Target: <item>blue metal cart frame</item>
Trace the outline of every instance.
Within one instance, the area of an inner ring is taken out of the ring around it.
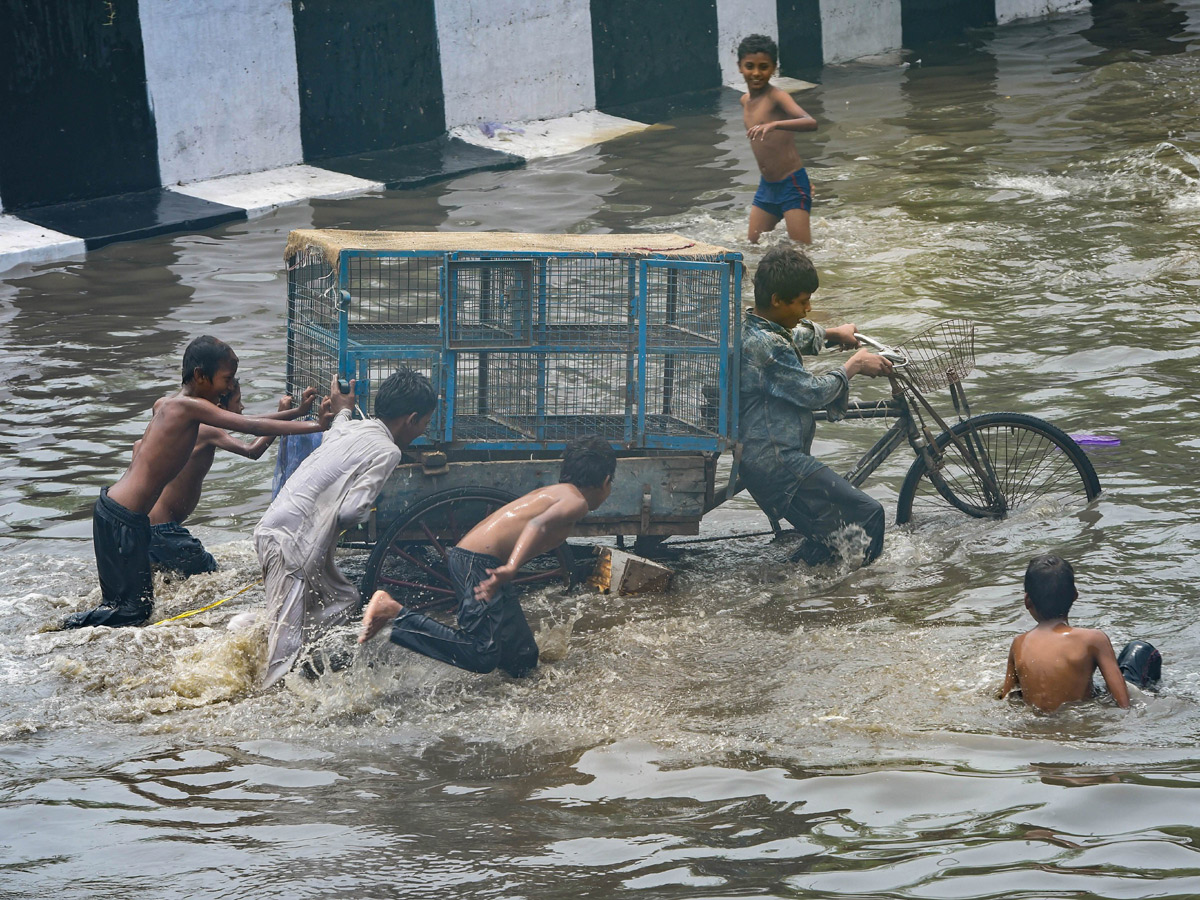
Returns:
[[[289,240],[288,388],[328,385],[334,374],[357,381],[357,404],[369,414],[373,387],[401,364],[421,370],[431,377],[442,398],[429,429],[411,448],[415,462],[399,466],[382,493],[367,539],[378,541],[368,573],[376,583],[387,583],[387,550],[411,571],[438,569],[436,557],[419,556],[417,544],[443,549],[458,538],[470,519],[536,486],[557,480],[557,459],[570,439],[597,433],[617,448],[620,460],[612,498],[581,523],[580,534],[659,536],[697,533],[701,517],[726,495],[715,486],[717,457],[737,444],[742,255],[675,235],[539,235],[298,231]],[[390,583],[412,587],[418,579],[404,576]]]

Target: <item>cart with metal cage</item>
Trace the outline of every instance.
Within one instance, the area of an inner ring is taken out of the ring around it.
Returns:
[[[387,482],[361,538],[374,546],[361,585],[365,594],[379,587],[403,593],[406,603],[419,608],[453,600],[444,555],[471,527],[502,504],[540,485],[556,482],[561,451],[571,439],[597,434],[616,447],[620,460],[611,497],[575,529],[580,536],[634,535],[649,539],[698,532],[702,516],[728,493],[716,485],[717,457],[736,441],[742,255],[674,235],[554,235],[303,230],[291,233],[287,249],[288,291],[287,385],[292,392],[329,384],[334,376],[356,380],[356,405],[370,415],[373,388],[400,365],[428,374],[441,398],[430,425]],[[568,581],[574,566],[566,546],[530,564],[517,582]]]

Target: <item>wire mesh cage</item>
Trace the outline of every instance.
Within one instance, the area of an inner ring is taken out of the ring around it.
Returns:
[[[372,390],[396,367],[407,364],[432,377],[442,401],[422,442],[476,450],[557,449],[576,437],[595,433],[627,449],[690,449],[719,452],[736,436],[736,379],[739,348],[741,254],[670,235],[537,235],[299,231],[292,234],[287,252],[289,293],[288,385],[292,391],[328,384],[336,372],[358,380],[359,405],[370,412]]]
[[[910,337],[901,344],[900,349],[909,357],[909,364],[904,371],[920,391],[933,392],[960,382],[968,376],[975,367],[974,324],[971,320],[954,319],[936,324]]]

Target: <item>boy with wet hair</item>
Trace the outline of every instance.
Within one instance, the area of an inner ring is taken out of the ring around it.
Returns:
[[[183,524],[195,509],[201,496],[204,481],[213,463],[216,450],[220,449],[254,460],[260,459],[275,439],[274,435],[259,437],[249,444],[232,437],[226,430],[201,424],[191,456],[182,470],[163,490],[149,514],[151,529],[150,560],[152,567],[173,573],[185,579],[194,575],[216,571],[219,566],[202,544]],[[293,398],[289,395],[280,398],[277,412],[266,414],[264,418],[292,420],[307,415],[316,399],[316,388],[308,387],[303,391],[300,406],[293,408]],[[230,391],[218,400],[218,406],[239,415],[244,412],[240,384],[236,377],[231,382]],[[140,452],[141,440],[134,443],[133,455]],[[155,411],[164,400],[155,402]]]
[[[559,546],[568,537],[574,524],[609,498],[617,457],[609,443],[598,437],[586,437],[566,446],[558,484],[534,490],[498,509],[473,528],[447,554],[448,569],[458,598],[457,616],[458,628],[450,628],[427,616],[407,610],[385,591],[375,591],[365,611],[359,643],[365,643],[392,621],[391,642],[443,662],[478,673],[489,673],[498,667],[513,677],[525,676],[537,666],[539,651],[511,581],[523,565],[532,559]]]
[[[322,442],[285,482],[254,531],[255,547],[263,572],[267,598],[268,660],[261,686],[270,687],[289,671],[306,643],[311,642],[332,626],[345,624],[361,605],[360,592],[337,567],[334,554],[340,533],[366,520],[382,486],[402,459],[402,449],[427,430],[437,403],[437,393],[427,376],[403,367],[386,378],[374,394],[373,417],[352,421],[349,405],[339,410]],[[346,398],[353,398],[355,382],[351,382]]]
[[[1044,712],[1053,712],[1066,703],[1090,699],[1095,696],[1093,674],[1099,669],[1109,693],[1121,709],[1131,706],[1125,680],[1146,688],[1161,677],[1161,658],[1157,650],[1144,641],[1130,641],[1117,658],[1108,637],[1101,630],[1072,627],[1068,621],[1069,610],[1078,596],[1071,564],[1054,554],[1044,554],[1031,559],[1024,576],[1025,606],[1037,623],[1036,627],[1014,639],[1011,645],[1004,683],[997,695],[1000,700],[1016,689],[1025,702]]]
[[[96,609],[69,615],[63,624],[64,629],[103,625],[114,627],[144,624],[153,609],[153,588],[149,552],[151,529],[148,515],[166,486],[178,475],[190,459],[201,425],[258,435],[305,434],[326,429],[333,410],[323,403],[321,419],[316,422],[297,422],[242,416],[218,407],[217,400],[229,391],[239,360],[229,345],[207,334],[192,341],[184,351],[181,392],[158,402],[128,469],[111,488],[104,488],[94,506],[93,533],[102,600]]]
[[[882,505],[811,456],[815,430],[814,410],[825,409],[830,422],[842,418],[849,398],[850,379],[858,373],[873,377],[890,373],[892,366],[886,358],[862,348],[837,369],[815,376],[805,368],[801,354],[814,355],[827,346],[857,347],[854,323],[826,328],[807,319],[812,295],[820,285],[817,273],[809,258],[791,245],[773,247],[762,257],[754,277],[755,306],[747,310],[742,332],[739,438],[743,446],[741,472],[743,481],[757,503],[775,519],[786,519],[807,539],[794,558],[813,566],[832,560],[834,535],[848,526],[860,527],[868,539],[862,562],[871,563],[882,550],[885,519]]]
[[[810,215],[812,196],[809,179],[791,133],[815,131],[818,126],[816,120],[802,109],[787,92],[771,85],[770,80],[777,68],[778,52],[775,41],[766,35],[752,34],[743,39],[738,47],[738,66],[749,90],[741,99],[746,132],[761,173],[760,183],[750,210],[748,237],[751,243],[757,243],[762,233],[773,230],[781,219],[785,221],[790,239],[802,243],[811,243]]]

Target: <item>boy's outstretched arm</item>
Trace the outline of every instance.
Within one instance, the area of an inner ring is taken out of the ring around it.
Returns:
[[[1118,665],[1115,653],[1110,640],[1102,631],[1096,631],[1093,643],[1097,664],[1109,692],[1120,708],[1127,709],[1131,706],[1127,685]]]
[[[773,130],[781,130],[797,132],[817,131],[818,125],[815,119],[800,107],[790,95],[780,89],[775,89],[775,106],[785,118],[779,120],[764,122],[750,127],[747,131],[747,135],[750,140],[760,140]]]
[[[274,441],[276,436],[262,436],[249,443],[238,440],[221,429],[211,429],[215,433],[210,437],[211,443],[218,448],[247,458],[256,460],[260,458]]]
[[[176,398],[175,402],[182,405],[193,420],[224,430],[257,435],[273,435],[304,434],[327,430],[336,412],[352,408],[354,400],[353,395],[344,395],[336,391],[322,402],[318,421],[292,421],[259,417],[246,417],[223,409],[205,400],[187,397]]]
[[[1016,642],[1019,638],[1018,636],[1012,643],[1008,657],[1005,676],[1003,684],[996,696],[997,699],[1004,699],[1017,685],[1017,677],[1015,667],[1015,657],[1014,653]]]
[[[580,500],[560,500],[552,505],[543,513],[529,520],[516,541],[506,563],[498,568],[487,570],[490,577],[475,586],[475,598],[483,602],[489,602],[502,585],[512,580],[525,563],[541,554],[557,547],[569,536],[572,526],[588,513],[587,502]]]
[[[278,411],[262,415],[262,418],[282,420],[293,420],[301,417],[309,412],[316,398],[316,388],[308,387],[303,391],[301,404],[297,407],[293,405],[292,395],[284,395],[278,400]],[[237,447],[218,444],[222,449],[256,460],[262,456],[275,440],[275,435],[259,436],[249,444],[245,444],[233,438],[229,438]]]

